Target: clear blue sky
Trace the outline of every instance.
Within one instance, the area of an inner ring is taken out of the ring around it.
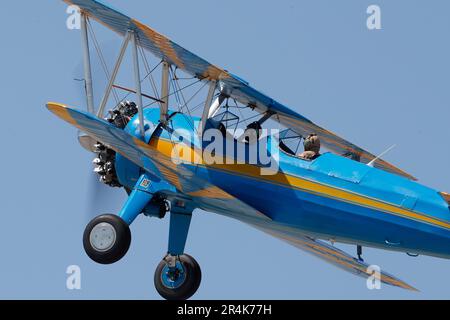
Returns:
[[[394,143],[398,146],[385,158],[419,178],[421,182],[444,191],[450,191],[450,89],[450,19],[450,1],[388,1],[342,0],[227,1],[220,4],[214,1],[111,1],[112,5],[147,23],[203,57],[241,76],[258,88],[326,127],[377,154]],[[97,212],[87,213],[91,155],[80,149],[76,139],[76,131],[50,114],[44,106],[47,101],[54,100],[76,105],[84,103],[74,86],[74,70],[79,70],[81,54],[79,32],[65,29],[66,5],[61,1],[28,1],[3,1],[0,24],[2,32],[0,89],[3,97],[3,120],[0,126],[2,153],[0,171],[2,180],[0,210],[3,219],[0,225],[0,298],[76,299],[83,298],[160,299],[153,287],[153,272],[167,248],[168,220],[162,221],[140,217],[132,227],[133,241],[128,255],[113,267],[96,265],[88,259],[82,248],[82,232],[89,219],[99,213],[118,211],[125,198],[123,192],[115,192],[109,199],[98,199]],[[385,286],[379,291],[367,291],[365,281],[334,268],[290,246],[239,223],[210,213],[196,212],[186,248],[202,265],[203,281],[195,299],[306,299],[319,298],[404,299],[450,298],[450,261],[427,257],[411,258],[403,254],[366,249],[364,256],[368,262],[377,264],[420,289],[422,293],[412,293]],[[382,12],[382,31],[369,31],[366,27],[366,8],[373,3],[380,5]],[[82,267],[82,291],[66,290],[66,267],[73,264]],[[97,34],[103,43],[120,43],[113,33],[105,30]],[[354,247],[340,246],[353,252]]]

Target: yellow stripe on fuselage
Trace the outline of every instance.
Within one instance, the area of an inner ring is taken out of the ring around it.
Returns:
[[[203,160],[199,149],[195,149],[183,144],[176,153],[181,154],[180,158],[188,163],[192,163],[192,159],[196,158],[195,164],[201,166],[224,171],[231,174],[249,177],[254,179],[261,180],[265,182],[298,189],[310,193],[370,208],[374,208],[379,211],[400,216],[405,217],[445,228],[450,229],[450,223],[431,217],[427,215],[409,210],[378,200],[349,191],[326,185],[295,176],[286,174],[279,171],[271,175],[260,175],[261,168],[257,166],[248,164],[206,164]],[[150,146],[168,157],[172,157],[173,147],[173,143],[169,140],[158,138],[151,141]],[[226,159],[222,162],[226,163]]]

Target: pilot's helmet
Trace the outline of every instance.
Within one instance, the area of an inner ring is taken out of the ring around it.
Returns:
[[[315,134],[310,134],[304,141],[304,150],[307,151],[311,151],[319,154],[321,146],[319,137]]]

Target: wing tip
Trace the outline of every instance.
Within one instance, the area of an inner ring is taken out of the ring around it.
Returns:
[[[64,104],[56,102],[49,102],[45,104],[47,105],[46,106],[48,110],[52,111],[52,112],[62,108],[66,108],[68,107]]]
[[[400,288],[414,292],[420,292],[420,290],[410,285],[404,281],[390,274],[386,273],[385,273],[381,275],[381,281],[386,284],[392,286]]]
[[[74,120],[69,112],[70,108],[66,105],[61,103],[53,102],[48,102],[46,105],[47,109],[55,115],[65,121],[73,125],[76,125],[76,121]]]
[[[408,290],[412,292],[415,292],[420,293],[420,290],[410,285],[405,282],[401,281],[401,282],[398,286],[402,288],[403,289]]]

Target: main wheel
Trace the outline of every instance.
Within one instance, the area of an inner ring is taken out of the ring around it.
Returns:
[[[199,287],[201,282],[201,270],[199,265],[195,259],[186,254],[178,257],[176,261],[176,265],[174,268],[170,268],[166,261],[161,261],[155,272],[154,281],[156,289],[161,296],[167,300],[186,300],[195,294]]]
[[[111,264],[120,260],[128,251],[131,241],[131,233],[128,224],[118,216],[109,214],[99,216],[91,221],[86,228],[83,237],[83,242],[84,248],[88,256],[94,261],[101,264]]]

